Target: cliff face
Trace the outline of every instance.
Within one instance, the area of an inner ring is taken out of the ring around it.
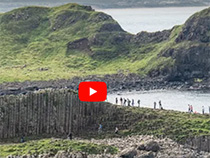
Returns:
[[[178,36],[175,40],[175,45],[171,48],[167,49],[164,53],[164,55],[173,57],[175,59],[175,63],[170,76],[172,80],[185,80],[197,78],[209,78],[210,74],[210,9],[206,9],[199,13],[197,13],[191,17],[187,21],[182,28],[182,29]]]
[[[9,95],[0,97],[0,135],[1,141],[5,139],[26,136],[36,136],[47,135],[51,136],[55,135],[60,136],[67,136],[67,134],[71,132],[78,136],[84,133],[91,131],[97,131],[97,127],[101,120],[98,118],[103,115],[108,113],[108,111],[114,111],[115,108],[108,103],[107,104],[101,103],[92,103],[80,102],[78,97],[76,93],[69,90],[43,90],[23,95]]]
[[[170,30],[152,33],[141,32],[135,36],[124,31],[116,21],[110,16],[101,12],[97,12],[88,6],[82,6],[75,4],[68,4],[63,6],[51,8],[39,7],[27,7],[14,10],[0,15],[0,35],[1,39],[0,46],[0,66],[1,75],[0,82],[8,82],[32,80],[68,79],[77,76],[99,75],[114,74],[121,72],[125,73],[134,73],[144,77],[162,77],[171,80],[188,80],[196,78],[209,78],[209,56],[210,26],[209,15],[210,9],[205,10],[192,16],[183,26],[176,26]]]

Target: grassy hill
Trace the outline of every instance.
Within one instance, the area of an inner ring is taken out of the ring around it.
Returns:
[[[136,73],[143,76],[150,76],[169,75],[173,70],[177,58],[170,55],[165,55],[168,50],[172,47],[178,48],[189,44],[186,40],[182,41],[177,41],[186,25],[175,27],[171,30],[153,33],[142,32],[136,35],[125,32],[112,17],[103,13],[94,11],[91,7],[74,4],[68,4],[62,6],[50,8],[42,7],[26,7],[14,10],[0,15],[0,35],[1,39],[0,46],[0,73],[1,75],[0,82],[10,82],[31,80],[67,79],[76,76],[98,75],[113,74],[118,72],[131,73]],[[202,12],[209,16],[210,9],[208,9]],[[199,45],[204,42],[194,41],[195,45]],[[207,21],[207,32],[209,30]]]
[[[74,140],[70,141],[66,139],[43,139],[41,140],[29,141],[25,143],[20,144],[10,144],[0,145],[0,151],[1,149],[0,157],[6,157],[10,155],[16,156],[31,155],[36,155],[47,154],[53,156],[54,156],[60,151],[64,151],[79,152],[84,152],[87,154],[103,154],[105,150],[106,151],[111,154],[115,154],[119,151],[116,147],[105,145],[101,145],[90,143],[85,143]]]

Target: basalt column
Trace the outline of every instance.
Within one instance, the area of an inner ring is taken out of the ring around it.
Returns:
[[[25,94],[17,95],[10,95],[0,96],[0,140],[7,138],[17,137],[33,135],[41,135],[45,134],[52,135],[65,135],[71,132],[75,134],[81,134],[85,131],[92,130],[97,130],[98,123],[100,123],[100,116],[106,114],[110,104],[104,103],[94,103],[80,102],[76,93],[70,90],[65,89],[59,90],[49,90],[42,90]]]

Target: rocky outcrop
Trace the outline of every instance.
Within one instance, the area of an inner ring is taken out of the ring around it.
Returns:
[[[139,33],[135,36],[134,37],[132,41],[133,42],[141,44],[146,44],[154,42],[157,43],[158,41],[158,43],[169,39],[171,32],[171,30],[163,30],[165,31],[160,31],[152,33],[144,32],[144,31]]]
[[[181,32],[178,37],[177,36],[176,42],[190,41],[206,43],[210,42],[210,17],[210,9],[206,9],[201,12],[194,15],[188,20],[187,21],[184,26]]]
[[[68,43],[68,51],[73,50],[86,51],[90,52],[88,51],[91,51],[89,41],[87,38],[82,38],[75,41],[71,42]]]
[[[209,153],[200,151],[193,149],[190,147],[186,147],[185,145],[181,145],[167,138],[161,139],[156,138],[152,136],[132,136],[130,137],[120,138],[116,138],[100,140],[96,140],[92,139],[91,141],[92,143],[105,144],[112,145],[118,147],[121,152],[116,156],[112,156],[115,158],[121,157],[138,158],[177,158],[181,157],[192,158],[208,158],[210,155]],[[140,146],[144,146],[144,147],[143,151]],[[149,150],[144,150],[147,148]]]
[[[199,46],[192,46],[188,48],[171,49],[167,50],[164,54],[164,56],[170,56],[175,59],[175,63],[173,69],[172,67],[171,73],[169,76],[169,80],[178,81],[184,81],[196,78],[208,78],[210,75],[210,47],[201,45]]]
[[[174,64],[166,74],[166,75],[170,81],[186,81],[193,80],[196,78],[206,79],[210,77],[210,48],[209,44],[210,40],[210,9],[206,9],[192,16],[183,26],[181,31],[178,35],[178,36],[175,40],[175,46],[173,46],[164,50],[160,53],[163,57],[170,58],[174,59]]]
[[[125,149],[120,153],[120,157],[123,158],[134,158],[137,154],[137,150],[134,148],[127,148],[129,149]]]
[[[120,32],[124,30],[120,27],[120,25],[116,23],[117,24],[112,23],[108,23],[103,25],[102,26],[99,31],[100,32],[106,31],[110,32],[115,31],[120,31]]]
[[[160,150],[160,147],[158,143],[154,141],[150,141],[145,144],[143,144],[139,145],[138,150],[144,150],[148,151],[157,152]]]

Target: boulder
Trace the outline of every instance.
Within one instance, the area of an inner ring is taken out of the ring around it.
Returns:
[[[147,143],[145,147],[145,150],[150,151],[156,152],[160,150],[160,148],[159,144],[155,141],[151,141]]]
[[[124,158],[134,158],[137,154],[137,152],[135,148],[129,148],[127,149],[126,149],[121,152],[119,157]]]
[[[155,141],[150,141],[145,144],[143,144],[139,145],[137,149],[140,150],[144,150],[149,151],[156,152],[160,150],[160,148],[159,144]]]

